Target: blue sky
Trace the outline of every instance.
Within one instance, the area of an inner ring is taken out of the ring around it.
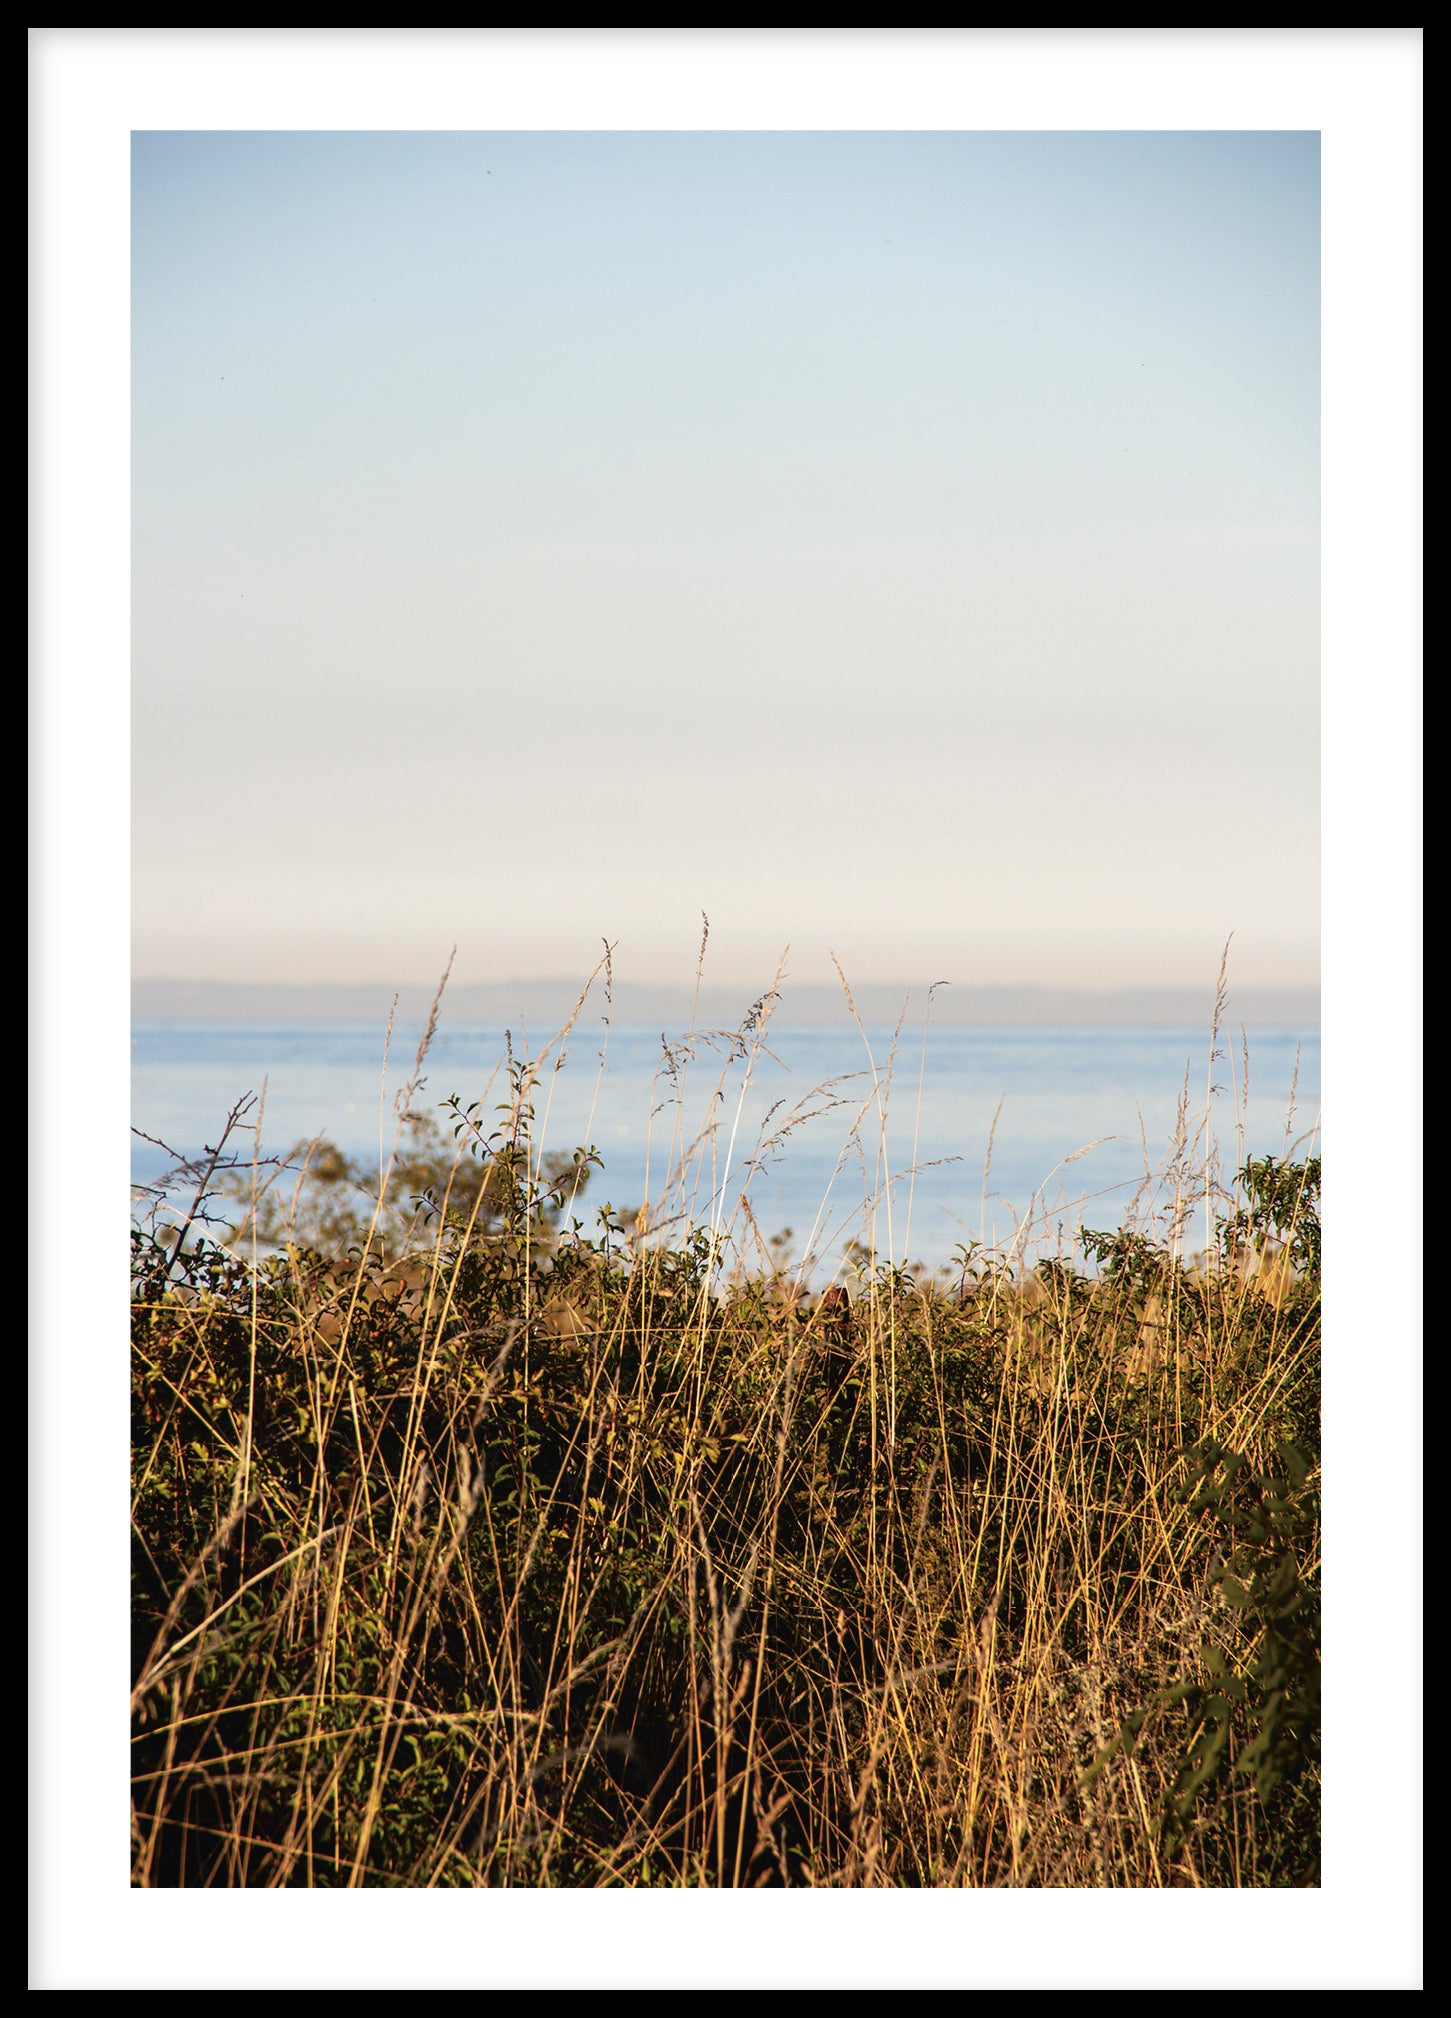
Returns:
[[[719,979],[753,979],[790,942],[795,972],[826,979],[829,944],[861,979],[1209,984],[1231,930],[1241,982],[1313,982],[1317,976],[1319,142],[1309,133],[163,133],[133,141],[134,941],[137,973],[306,980],[425,979],[458,941],[460,979],[586,971],[606,935],[635,975],[681,981],[709,913]],[[179,815],[210,842],[184,858],[174,846]]]

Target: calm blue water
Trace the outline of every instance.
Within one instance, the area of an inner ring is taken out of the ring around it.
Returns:
[[[1102,1229],[1167,1205],[1173,1181],[1151,1181],[1169,1156],[1185,1091],[1192,1164],[1212,1136],[1226,1179],[1246,1154],[1318,1153],[1319,1037],[1262,1029],[1249,1037],[1247,1087],[1242,1038],[1228,1041],[1214,1068],[1208,1133],[1192,1146],[1207,1108],[1208,1033],[1167,1029],[937,1027],[903,1032],[893,1059],[891,1027],[783,1027],[767,1033],[772,1054],[744,1060],[701,1040],[667,1061],[657,1027],[595,1025],[549,1056],[534,1094],[537,1142],[549,1150],[594,1144],[605,1159],[579,1209],[590,1233],[599,1205],[635,1209],[646,1197],[703,1224],[715,1218],[750,1253],[742,1191],[764,1236],[792,1229],[791,1252],[834,1259],[848,1240],[871,1236],[878,1254],[941,1265],[961,1242],[1071,1241],[1079,1224]],[[396,1134],[395,1100],[411,1078],[422,1026],[396,1026],[385,1068],[383,1033],[360,1023],[141,1022],[133,1028],[133,1126],[189,1155],[212,1143],[240,1095],[265,1091],[260,1148],[265,1157],[322,1134],[351,1154],[386,1155]],[[463,1024],[435,1034],[414,1106],[436,1108],[451,1094],[490,1105],[508,1100],[504,1030]],[[133,1179],[154,1182],[169,1164],[164,1152],[133,1137]],[[252,1137],[233,1138],[251,1160]]]

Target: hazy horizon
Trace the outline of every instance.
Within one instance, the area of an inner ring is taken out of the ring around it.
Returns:
[[[782,976],[734,984],[714,979],[675,985],[594,975],[518,977],[486,983],[426,985],[405,981],[295,984],[158,977],[132,980],[132,1021],[374,1022],[381,1028],[392,1013],[402,1022],[423,1022],[436,1000],[447,1024],[498,1023],[521,1017],[564,1020],[587,989],[592,1014],[608,1013],[615,1022],[736,1025],[775,980],[774,1022],[782,1025],[847,1021],[855,1012],[870,1022],[889,1022],[904,1014],[940,1025],[1210,1027],[1216,991],[1210,988],[1091,988],[864,981],[850,988],[798,982],[789,970]],[[1309,988],[1244,988],[1227,979],[1226,1025],[1319,1029],[1320,991]]]

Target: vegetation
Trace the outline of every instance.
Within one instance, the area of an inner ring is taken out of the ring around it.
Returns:
[[[392,1167],[366,1173],[324,1145],[284,1173],[211,1151],[173,1228],[134,1234],[134,1883],[139,1886],[1309,1886],[1319,1881],[1319,1160],[1247,1159],[1226,1191],[1179,1156],[1167,1219],[1095,1234],[1036,1263],[970,1249],[937,1280],[859,1248],[835,1284],[813,1295],[781,1255],[733,1272],[721,1229],[604,1212],[589,1236],[576,1209],[599,1158],[541,1153],[532,1109],[539,1061],[512,1060],[495,1118],[453,1100],[431,1121],[408,1099]],[[1215,1204],[1208,1251],[1186,1257],[1176,1233],[1189,1183]]]

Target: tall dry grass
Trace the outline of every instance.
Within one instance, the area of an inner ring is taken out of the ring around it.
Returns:
[[[689,1125],[695,1084],[719,1058],[693,1030],[666,1059],[669,1145],[656,1205],[590,1241],[570,1213],[588,1164],[546,1152],[549,1065],[569,1027],[539,1057],[504,1060],[501,1106],[464,1110],[428,1216],[414,1209],[397,1147],[347,1248],[306,1239],[309,1186],[243,1158],[232,1242],[138,1235],[134,1304],[135,1768],[132,1875],[137,1886],[460,1885],[1205,1886],[1317,1882],[1318,1244],[1307,1262],[1319,1165],[1284,1162],[1248,1185],[1225,1184],[1189,1107],[1137,1220],[1079,1253],[976,1250],[956,1280],[929,1279],[865,1241],[844,1281],[817,1295],[724,1200],[742,1146],[713,1096],[704,1130]],[[849,1133],[876,1196],[871,1129],[890,1088],[895,1047]],[[746,1066],[768,1039],[769,995],[727,1041]],[[1201,1209],[1212,1237],[1194,1255],[1183,1230]],[[725,1269],[728,1236],[755,1264]]]

